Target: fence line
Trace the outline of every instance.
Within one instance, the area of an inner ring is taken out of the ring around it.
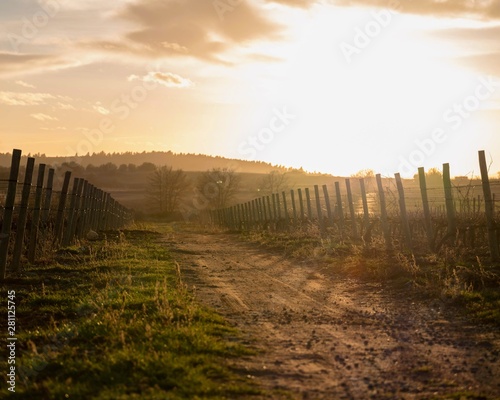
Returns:
[[[131,221],[132,213],[112,198],[110,194],[96,188],[84,179],[74,177],[71,189],[71,171],[66,172],[61,190],[54,190],[55,169],[48,168],[47,180],[44,186],[47,168],[45,164],[38,164],[38,173],[34,193],[32,184],[35,167],[35,158],[28,157],[23,183],[18,182],[22,150],[14,149],[12,157],[9,179],[2,181],[7,183],[7,192],[4,200],[0,234],[0,280],[5,280],[8,272],[19,272],[24,255],[29,263],[35,263],[41,244],[49,244],[53,250],[69,245],[86,236],[91,230],[96,232],[121,228]],[[20,203],[15,202],[20,196]]]
[[[345,180],[345,194],[341,190],[341,182],[333,182],[334,196],[329,195],[329,185],[322,185],[322,192],[314,185],[314,195],[309,188],[293,190],[279,194],[274,194],[222,209],[215,210],[210,213],[212,223],[233,230],[258,230],[269,229],[278,230],[301,229],[315,227],[320,235],[338,235],[340,241],[345,238],[369,240],[378,235],[389,250],[395,246],[408,250],[423,247],[428,250],[437,251],[445,244],[452,246],[488,250],[492,262],[500,261],[499,241],[500,231],[497,225],[499,217],[495,205],[498,200],[492,189],[499,187],[500,182],[489,182],[484,150],[479,151],[479,160],[482,179],[475,184],[452,186],[449,164],[443,164],[443,179],[441,187],[429,187],[423,167],[418,169],[418,185],[405,184],[397,172],[393,179],[387,178],[383,180],[380,174],[376,175],[374,182],[359,178],[359,188],[349,178]]]

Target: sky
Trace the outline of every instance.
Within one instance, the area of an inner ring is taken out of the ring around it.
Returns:
[[[388,177],[399,171],[404,176],[413,176],[419,166],[441,168],[443,163],[450,163],[452,175],[479,175],[477,152],[485,149],[493,176],[500,168],[500,0],[116,0],[112,3],[95,0],[3,0],[0,4],[0,153],[19,148],[25,153],[67,156],[97,152],[164,151],[199,153],[251,160],[346,176],[367,168]]]

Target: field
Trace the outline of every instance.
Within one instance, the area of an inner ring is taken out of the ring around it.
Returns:
[[[98,242],[82,241],[26,268],[2,284],[2,293],[15,290],[17,391],[8,398],[73,398],[120,399],[145,398],[171,399],[220,398],[290,399],[311,398],[376,398],[495,399],[500,387],[498,361],[500,353],[498,284],[487,298],[487,291],[467,289],[465,277],[450,271],[449,279],[435,283],[430,269],[418,268],[408,260],[388,256],[383,249],[364,250],[360,247],[330,247],[319,239],[253,234],[237,235],[193,225],[175,223],[104,232]],[[479,276],[486,285],[491,283],[489,275]],[[5,358],[0,368],[8,370]]]
[[[171,399],[202,398],[232,398],[260,393],[249,380],[230,369],[228,360],[253,354],[242,342],[238,332],[218,315],[195,301],[167,247],[160,244],[161,234],[152,231],[107,232],[107,240],[83,248],[71,247],[59,251],[53,261],[26,269],[17,277],[2,283],[2,294],[15,290],[16,320],[15,328],[17,380],[14,393],[9,393],[3,384],[1,398],[36,399],[58,399],[63,398],[84,399],[167,398]],[[0,367],[4,372],[8,370],[7,360],[3,357]]]
[[[3,271],[2,289],[9,309],[7,336],[9,358],[1,360],[0,368],[11,372],[9,398],[180,399],[302,399],[307,398],[496,399],[500,388],[498,360],[500,353],[500,268],[493,250],[498,250],[497,182],[488,180],[452,181],[445,172],[444,184],[377,177],[343,179],[295,172],[285,191],[265,195],[261,189],[262,174],[242,174],[241,185],[232,200],[235,205],[217,210],[200,209],[189,221],[160,222],[149,203],[143,187],[115,188],[112,196],[84,180],[65,172],[61,189],[49,179],[44,187],[43,167],[39,167],[37,189],[31,192],[34,158],[29,159],[22,185],[15,178],[4,180],[5,194],[0,253]],[[131,225],[133,213],[124,205],[134,203],[148,211],[149,226]],[[191,180],[201,173],[191,172]]]

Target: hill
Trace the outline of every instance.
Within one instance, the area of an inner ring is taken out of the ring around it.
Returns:
[[[267,173],[273,170],[287,171],[292,169],[287,167],[273,165],[262,161],[250,161],[224,158],[220,156],[214,156],[198,154],[174,153],[170,151],[164,152],[158,152],[153,152],[95,153],[82,156],[76,156],[67,157],[63,156],[51,157],[44,154],[28,154],[23,156],[23,161],[26,162],[26,157],[30,156],[35,157],[38,163],[44,163],[48,165],[57,166],[67,163],[76,163],[83,167],[94,166],[98,166],[110,163],[114,164],[118,167],[123,166],[134,165],[139,166],[145,163],[150,163],[156,165],[167,165],[171,166],[175,169],[182,169],[185,171],[203,171],[214,168],[232,168],[239,172],[258,173]],[[0,153],[0,166],[6,167],[10,166],[11,153]]]
[[[193,186],[202,172],[216,168],[228,168],[233,169],[241,176],[241,186],[234,200],[238,202],[247,201],[262,195],[260,188],[264,175],[272,171],[278,171],[287,175],[289,187],[311,187],[315,184],[324,184],[334,177],[330,175],[317,173],[308,173],[300,169],[287,168],[260,161],[248,161],[198,154],[177,154],[170,152],[115,153],[109,154],[103,152],[71,157],[50,157],[43,154],[27,154],[23,156],[20,177],[21,181],[24,174],[24,167],[28,156],[36,157],[36,165],[44,163],[56,169],[55,187],[61,187],[65,171],[71,171],[73,177],[84,178],[94,185],[103,189],[110,193],[119,201],[126,206],[142,213],[148,214],[155,211],[148,198],[149,183],[153,172],[157,166],[167,165],[185,171],[189,188],[186,200],[187,204],[191,204],[196,196]],[[0,179],[7,179],[11,160],[11,153],[0,153]]]

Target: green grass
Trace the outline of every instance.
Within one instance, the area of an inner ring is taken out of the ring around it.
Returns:
[[[144,231],[130,231],[119,237],[110,233],[108,241],[96,244],[80,253],[74,248],[58,253],[56,264],[30,267],[21,278],[13,279],[2,285],[2,294],[9,290],[16,290],[18,348],[16,365],[18,369],[16,392],[8,395],[14,399],[187,399],[251,397],[262,393],[247,379],[232,371],[228,364],[228,359],[251,355],[252,351],[239,344],[238,332],[212,311],[197,304],[182,281],[178,268],[165,247],[156,243],[157,234]],[[7,363],[2,359],[0,369],[7,372]]]

